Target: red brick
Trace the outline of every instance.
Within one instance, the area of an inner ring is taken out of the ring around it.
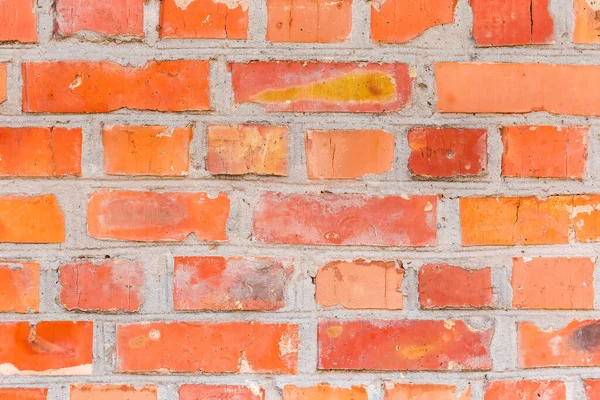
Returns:
[[[501,128],[503,146],[502,175],[512,177],[525,177],[570,178],[581,179],[584,175],[587,156],[588,128],[572,127],[528,126],[513,126]]]
[[[244,0],[165,0],[161,2],[159,33],[161,38],[182,38],[243,40],[248,38],[248,1]]]
[[[264,400],[265,396],[265,392],[264,389],[257,386],[247,386],[203,385],[182,385],[179,389],[179,400],[210,400],[214,399],[225,400]]]
[[[419,301],[422,308],[430,309],[439,308],[480,308],[493,306],[493,290],[491,280],[491,267],[474,270],[465,269],[458,266],[441,263],[439,264],[427,264],[422,266],[419,271]]]
[[[352,0],[333,0],[329,1],[319,0],[267,0],[267,11],[268,15],[267,28],[267,41],[276,42],[327,43],[345,42],[349,40],[352,27]]]
[[[584,382],[586,397],[587,400],[600,400],[600,380],[589,379],[585,379]]]
[[[39,263],[35,262],[23,262],[2,260],[0,263],[0,312],[14,312],[18,313],[39,312],[39,294],[40,290],[39,285],[40,274],[39,269]]]
[[[319,269],[315,279],[317,304],[325,307],[340,306],[350,309],[402,309],[403,303],[402,285],[404,273],[401,263],[394,261],[374,261],[358,259],[350,262],[344,261],[333,261]]]
[[[293,270],[292,260],[268,258],[216,257],[174,257],[174,305],[176,310],[277,310],[285,307],[285,289]]]
[[[305,139],[307,174],[309,179],[348,179],[359,178],[369,174],[381,174],[391,170],[394,160],[394,136],[382,130],[308,130]]]
[[[148,385],[138,388],[126,385],[95,385],[88,384],[84,385],[71,385],[70,390],[70,395],[69,400],[158,400],[158,396],[157,387]]]
[[[517,381],[492,381],[486,384],[486,388],[484,400],[513,400],[517,398],[524,400],[536,400],[540,399],[549,400],[566,400],[566,387],[564,382],[560,381],[536,381],[521,380]]]
[[[599,9],[598,4],[591,0],[574,0],[574,10],[575,14],[574,23],[574,27],[572,39],[574,43],[587,44],[596,44],[600,43],[600,36],[599,32],[600,28],[600,21],[597,17]]]
[[[370,196],[358,194],[286,194],[269,192],[262,195],[254,212],[253,238],[260,242],[273,243],[331,245],[423,246],[436,245],[437,196]]]
[[[534,111],[544,111],[554,114],[566,114],[592,116],[600,116],[600,93],[595,89],[593,82],[600,81],[600,66],[510,63],[465,63],[443,62],[436,64],[435,71],[438,102],[436,110],[447,113],[528,113]]]
[[[409,171],[415,175],[425,177],[441,177],[474,176],[485,174],[487,166],[487,131],[482,129],[437,128],[410,128],[408,135],[408,141],[411,152],[408,163]]]
[[[490,245],[523,245],[546,244],[563,244],[569,242],[569,232],[571,224],[570,210],[574,199],[570,196],[556,196],[543,199],[532,197],[494,198],[460,198],[460,214],[463,246]]]
[[[417,2],[409,0],[378,0],[372,2],[371,17],[371,39],[376,42],[391,43],[404,43],[422,34],[428,29],[437,25],[446,24],[450,24],[454,22],[454,12],[458,0],[426,0]]]
[[[33,43],[37,42],[37,16],[36,14],[37,0],[0,0],[0,42],[7,41],[13,41],[25,43]]]
[[[0,346],[0,375],[88,375],[92,373],[93,332],[93,323],[86,321],[46,321],[37,323],[21,322],[0,322],[0,335],[3,339],[3,346]]]
[[[0,398],[3,400],[47,400],[47,395],[48,389],[44,388],[0,388]]]
[[[111,260],[95,264],[89,261],[60,266],[61,302],[66,309],[70,311],[76,310],[87,311],[116,311],[137,312],[144,300],[143,292],[144,280],[144,269],[140,263],[125,261]]]
[[[93,193],[88,200],[87,223],[89,236],[99,239],[109,239],[143,241],[184,241],[192,232],[201,241],[220,241],[227,240],[226,225],[229,214],[230,199],[223,192],[214,198],[205,193],[167,193],[116,191],[103,190]]]
[[[594,270],[595,258],[538,257],[533,259],[513,258],[512,281],[513,307],[523,309],[594,309]]]
[[[144,0],[109,0],[100,2],[85,0],[57,0],[55,4],[56,14],[56,33],[63,36],[67,36],[84,31],[89,31],[107,35],[118,35],[144,37]]]
[[[600,321],[594,320],[580,321],[574,320],[565,327],[556,329],[536,326],[533,322],[522,322],[518,324],[518,342],[519,368],[565,367],[600,366],[600,349],[598,345],[598,337],[600,333]]]
[[[0,128],[0,176],[52,177],[71,175],[81,176],[82,129],[78,128],[74,129],[54,127],[56,128]]]
[[[433,371],[456,370],[488,370],[492,368],[490,350],[493,329],[477,330],[460,321],[401,320],[393,321],[345,321],[330,320],[319,322],[318,332],[319,370],[370,370],[385,371],[406,370],[411,371],[428,370]]]
[[[1,104],[7,100],[7,64],[4,64],[0,63],[0,104]]]
[[[300,387],[292,385],[285,385],[283,392],[283,400],[356,400],[368,400],[368,396],[365,387],[361,386],[352,386],[349,388],[345,388],[333,387],[327,384],[320,384],[310,387]]]
[[[553,32],[554,28],[554,21],[548,10],[548,0],[469,0],[473,11],[473,36],[478,46],[505,46],[539,44],[548,44],[554,42]]]
[[[298,358],[298,326],[291,324],[277,324],[250,322],[215,323],[185,322],[162,323],[159,322],[117,326],[117,371],[133,373],[150,372],[260,373],[296,373]]]
[[[457,389],[454,385],[429,384],[413,384],[401,383],[397,384],[385,383],[385,400],[457,400]],[[470,386],[466,392],[460,393],[458,400],[470,400]]]
[[[232,74],[232,81],[236,105],[243,103],[257,103],[263,105],[267,112],[387,112],[399,110],[407,104],[411,95],[412,81],[407,64],[382,64],[372,63],[364,64],[352,63],[296,62],[289,61],[263,62],[256,61],[247,63],[230,63],[229,68]]]
[[[50,194],[31,197],[23,196],[0,196],[0,242],[19,243],[61,243],[65,241],[65,218],[55,196]]]
[[[28,62],[23,64],[23,111],[41,113],[103,113],[122,109],[164,111],[197,111],[210,109],[209,78],[209,61],[186,60],[174,61],[151,61],[140,67],[127,66],[105,61],[86,61]]]
[[[588,195],[574,196],[571,216],[574,227],[576,239],[581,242],[596,242],[600,240],[600,195],[596,194],[592,194]]]
[[[246,174],[269,175],[287,176],[288,170],[288,140],[287,127],[279,126],[244,125],[211,125],[208,129],[208,143],[207,170],[213,174],[240,175]]]
[[[140,175],[163,176],[182,176],[187,175],[190,162],[189,158],[190,144],[193,134],[192,127],[170,129],[164,126],[104,126],[102,134],[102,142],[104,150],[104,172],[113,175]]]

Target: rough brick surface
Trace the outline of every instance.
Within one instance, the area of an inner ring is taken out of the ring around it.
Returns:
[[[193,400],[208,399],[231,400],[265,400],[265,393],[264,389],[257,386],[250,387],[246,386],[218,385],[182,385],[179,389],[179,400]]]
[[[389,382],[385,384],[385,400],[410,400],[419,399],[427,400],[431,399],[440,400],[456,400],[458,391],[456,387],[451,385],[433,384],[393,384]],[[470,389],[459,395],[458,400],[470,400]]]
[[[145,386],[138,388],[132,386],[122,385],[71,385],[70,390],[70,400],[157,400],[158,398],[157,388],[152,386]]]
[[[357,386],[353,386],[350,388],[341,388],[335,387],[325,384],[321,384],[311,387],[301,387],[290,385],[285,385],[283,393],[283,400],[323,400],[327,399],[350,400],[367,400],[368,396],[364,387]]]
[[[2,0],[0,3],[0,42],[15,42],[30,43],[37,42],[37,17],[35,9],[36,0]]]
[[[39,279],[40,281],[39,263],[33,262],[23,262],[2,260],[0,263],[0,312],[14,312],[18,313],[39,312]]]
[[[566,385],[560,381],[530,381],[522,380],[520,381],[493,381],[487,384],[485,394],[484,400],[508,400],[517,398],[525,400],[536,400],[540,398],[550,400],[566,400]]]

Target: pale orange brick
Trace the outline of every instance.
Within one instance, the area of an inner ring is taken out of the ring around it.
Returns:
[[[156,387],[148,385],[137,388],[133,386],[125,385],[95,385],[87,384],[85,385],[71,385],[70,390],[70,395],[69,400],[158,400],[158,392]]]
[[[37,0],[0,0],[0,42],[9,41],[13,41],[25,43],[32,43],[37,42],[37,17],[36,12]],[[0,102],[2,102],[1,93],[0,89]]]
[[[319,385],[308,387],[301,387],[293,385],[285,385],[283,392],[283,400],[364,400],[368,400],[368,396],[365,387],[361,386],[352,386],[348,388],[333,387],[328,384],[317,384]]]
[[[39,264],[35,262],[28,262],[10,261],[2,260],[0,263],[0,312],[13,312],[22,313],[39,311],[39,298],[40,294],[39,281],[40,277]]]
[[[600,380],[596,379],[586,379],[584,382],[585,387],[586,399],[589,400],[600,400]]]
[[[537,381],[520,380],[516,381],[492,381],[486,384],[484,400],[513,400],[517,399],[522,400],[566,400],[566,386],[564,382],[560,381]]]
[[[179,389],[179,400],[261,400],[265,400],[265,391],[262,387],[252,386],[214,385],[193,385],[182,385]]]
[[[575,16],[574,27],[572,39],[573,43],[588,44],[596,44],[600,43],[600,21],[598,18],[598,13],[599,9],[597,3],[591,0],[573,0]]]
[[[402,383],[396,384],[386,383],[385,388],[385,400],[456,400],[458,391],[456,387],[452,385],[430,384],[420,384]],[[467,397],[468,390],[467,392],[461,394],[460,400],[466,400],[470,399],[470,396]]]
[[[589,195],[574,196],[571,216],[574,227],[576,239],[581,242],[595,242],[600,241],[600,194],[591,194]]]
[[[5,400],[46,400],[47,398],[48,389],[44,388],[0,388],[0,399]]]
[[[54,195],[43,195],[31,197],[21,196],[12,196],[0,196],[0,242],[23,243],[61,243],[65,241],[65,217],[63,212]]]

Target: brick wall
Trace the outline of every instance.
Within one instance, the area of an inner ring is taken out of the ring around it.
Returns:
[[[600,394],[600,298],[597,294],[596,254],[600,237],[600,57],[600,2],[591,0],[119,0],[0,0],[0,349],[0,400],[190,400],[195,399],[260,400],[348,399],[357,400],[599,400]]]

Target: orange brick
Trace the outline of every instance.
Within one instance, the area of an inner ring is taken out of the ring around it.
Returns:
[[[141,241],[184,241],[188,235],[194,233],[199,240],[206,241],[216,241],[227,240],[226,225],[229,215],[230,199],[223,193],[212,199],[207,193],[163,193],[101,190],[94,193],[88,198],[87,224],[88,228],[88,234],[94,238]]]
[[[276,310],[285,307],[285,289],[293,270],[292,260],[288,260],[269,258],[232,257],[228,258],[220,257],[174,257],[174,305],[176,310]]]
[[[23,64],[23,111],[41,113],[103,113],[122,109],[164,111],[197,111],[210,109],[209,78],[209,61],[189,60],[178,60],[174,61],[151,61],[141,67],[125,66],[110,62],[84,61],[28,62]]]
[[[276,42],[328,43],[345,42],[349,40],[352,27],[352,0],[333,0],[329,1],[321,0],[267,0],[267,11],[268,15],[267,28],[267,41]]]
[[[600,81],[600,66],[512,63],[465,63],[444,62],[436,64],[435,75],[438,101],[436,110],[447,113],[527,113],[535,111],[544,111],[554,114],[566,114],[592,116],[600,116],[600,94],[591,83]]]
[[[457,400],[457,388],[452,385],[430,384],[404,384],[406,383],[396,384],[386,383],[385,388],[385,400]],[[469,389],[468,391],[460,395],[459,400],[470,400]]]
[[[283,392],[283,400],[329,400],[333,399],[338,400],[368,400],[367,390],[362,386],[353,386],[349,388],[345,388],[333,387],[327,384],[319,384],[311,387],[300,387],[292,385],[285,385]]]
[[[0,312],[14,312],[18,313],[39,312],[39,294],[40,290],[39,285],[39,264],[35,262],[30,262],[8,261],[4,260],[0,262]]]
[[[126,385],[95,385],[87,384],[85,385],[71,385],[70,390],[70,395],[69,400],[158,400],[157,387],[148,385],[138,388]]]
[[[475,330],[462,321],[405,320],[353,321],[324,320],[319,322],[318,331],[318,352],[319,360],[318,369],[323,370],[356,370],[403,371],[491,370],[490,345],[494,329],[482,330]]]
[[[569,127],[533,126],[512,126],[501,128],[503,146],[502,175],[511,177],[570,178],[581,179],[584,175],[587,156],[588,128]],[[530,149],[536,149],[535,153]]]
[[[7,64],[4,64],[0,63],[0,104],[1,104],[7,100]],[[22,0],[17,0],[20,1]]]
[[[116,175],[143,175],[166,176],[183,176],[188,174],[190,160],[189,156],[190,144],[193,134],[191,127],[170,129],[164,126],[104,126],[102,140],[104,151],[104,170],[107,174]]]
[[[371,39],[376,42],[391,43],[404,43],[422,34],[428,29],[437,25],[454,23],[454,12],[458,0],[425,0],[416,2],[409,0],[378,0],[372,2],[371,17]]]
[[[595,260],[594,258],[537,257],[532,259],[513,258],[512,281],[513,307],[524,309],[594,309],[594,283],[593,279]]]
[[[392,64],[370,63],[366,64],[352,63],[304,62],[283,61],[263,62],[258,61],[246,63],[229,63],[232,76],[235,104],[248,103],[262,104],[267,112],[388,112],[398,110],[405,106],[410,99],[413,79],[409,74],[408,65],[400,63]]]
[[[600,240],[600,195],[596,194],[574,196],[571,216],[574,227],[576,239],[581,242],[596,242]]]
[[[566,400],[566,386],[564,382],[560,381],[536,381],[521,380],[517,381],[492,381],[486,384],[486,388],[484,400],[512,400],[516,399],[529,400],[537,400],[541,399],[548,400]]]
[[[212,399],[227,400],[264,400],[265,396],[265,392],[263,388],[254,386],[250,387],[245,386],[215,385],[182,385],[179,389],[179,400],[208,400]]]
[[[296,373],[298,360],[298,326],[291,324],[279,324],[248,322],[214,323],[187,322],[157,323],[117,325],[117,371],[130,373],[153,372],[255,373],[278,373],[291,374]]]
[[[487,245],[517,245],[554,244],[569,243],[568,235],[571,224],[570,217],[570,210],[574,200],[571,196],[556,196],[545,199],[540,199],[535,197],[493,198],[460,198],[460,213],[462,236],[462,244],[466,246]]]
[[[600,28],[600,20],[598,20],[597,16],[600,9],[596,2],[588,0],[573,0],[575,16],[574,27],[572,39],[574,43],[587,44],[596,44],[600,43],[600,36],[599,32]]]
[[[92,374],[93,330],[93,323],[86,321],[46,321],[37,323],[21,322],[0,322],[0,336],[4,341],[0,349],[0,375],[88,375]]]
[[[556,329],[545,327],[540,327],[530,322],[524,322],[518,323],[518,342],[519,368],[568,367],[600,366],[600,350],[597,339],[600,328],[600,321],[594,320],[580,321],[574,320],[565,327]]]
[[[165,0],[161,2],[159,32],[161,38],[186,38],[243,40],[248,38],[248,1],[244,0]]]
[[[73,129],[65,128],[0,128],[0,176],[50,177],[72,175],[81,176],[82,131],[80,128]]]
[[[584,381],[586,397],[587,400],[600,400],[600,380],[590,379],[589,379],[584,380]]]
[[[137,312],[144,300],[143,292],[144,280],[144,270],[141,263],[114,260],[110,260],[97,264],[85,262],[60,266],[61,302],[67,310],[98,311],[116,311]]]
[[[478,46],[505,46],[553,43],[554,21],[548,10],[548,0],[469,0],[473,11],[473,36]]]
[[[208,129],[208,141],[207,170],[213,174],[237,175],[250,174],[287,176],[288,170],[288,140],[287,127],[277,126],[243,125],[211,125]]]
[[[36,12],[37,0],[0,0],[0,42],[7,41],[13,41],[25,43],[33,43],[37,42],[37,17]]]
[[[254,212],[253,238],[260,242],[272,243],[331,245],[426,246],[435,245],[437,229],[437,196],[371,196],[359,194],[304,194],[298,193],[286,194],[269,192],[262,195]]]
[[[350,262],[344,261],[333,261],[319,269],[315,279],[316,289],[316,303],[325,307],[340,306],[350,309],[402,309],[403,303],[402,284],[404,273],[402,265],[394,261],[374,261],[358,259]]]
[[[54,195],[42,195],[33,197],[19,196],[0,196],[0,242],[21,243],[61,243],[65,241],[65,217]]]
[[[381,174],[391,170],[394,160],[394,135],[381,130],[308,130],[305,139],[307,172],[309,179],[348,179],[359,178],[368,174]]]
[[[47,395],[48,389],[44,388],[0,388],[0,398],[3,400],[47,400]]]
[[[422,266],[419,271],[419,301],[422,307],[427,309],[438,308],[480,308],[493,306],[493,290],[491,280],[491,267],[474,270],[465,269],[458,266],[441,263],[439,264],[427,264]]]
[[[57,0],[55,4],[56,16],[56,33],[63,36],[67,36],[84,31],[89,31],[107,35],[118,35],[144,37],[144,0],[109,0],[100,2],[84,0]]]
[[[408,162],[408,168],[412,174],[422,177],[441,177],[476,176],[485,173],[487,166],[487,131],[482,129],[432,128],[411,128],[408,133],[408,142],[411,152]]]

